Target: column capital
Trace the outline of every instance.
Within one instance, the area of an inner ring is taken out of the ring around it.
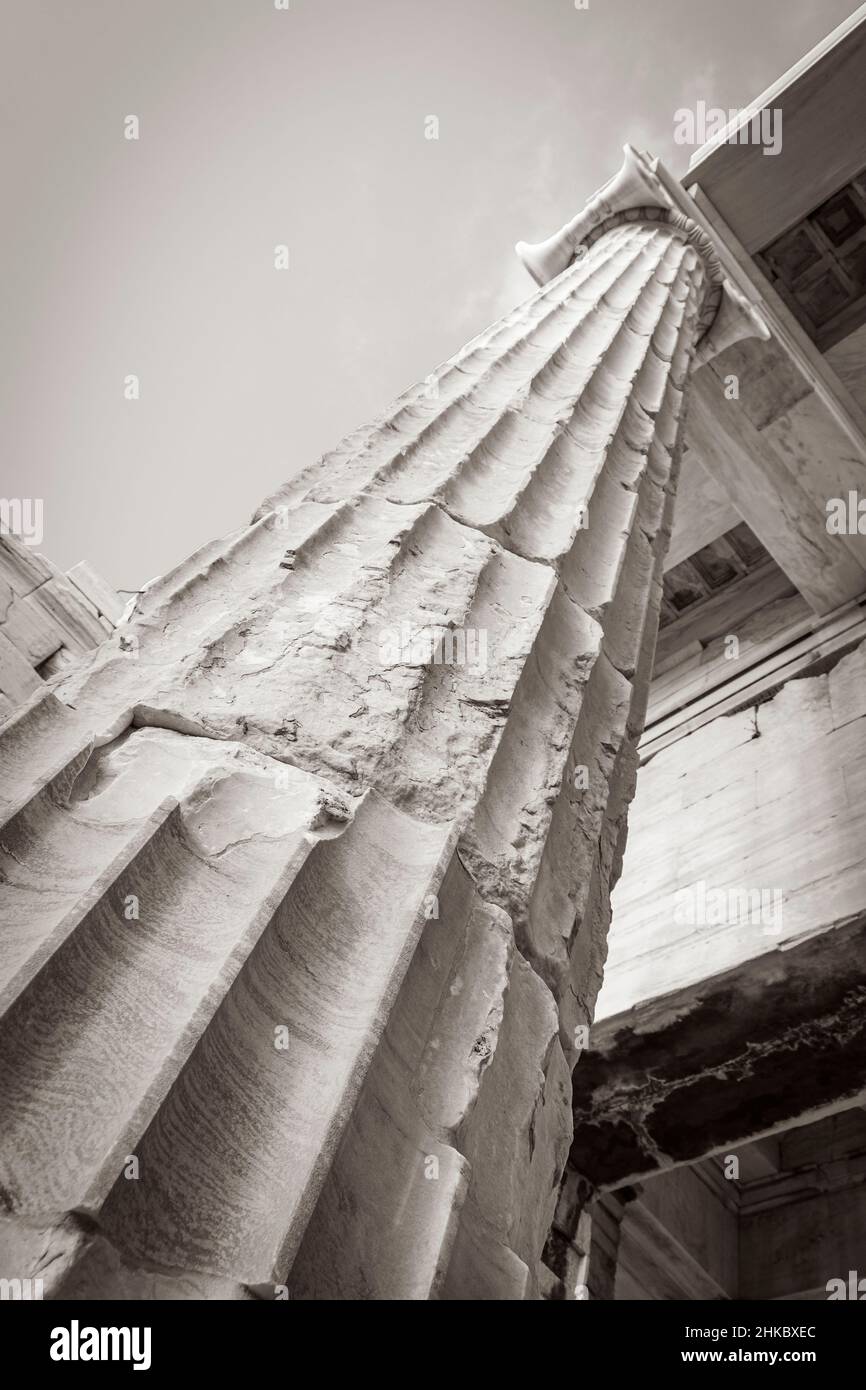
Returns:
[[[704,362],[743,337],[769,338],[769,331],[756,305],[749,298],[746,287],[724,273],[712,234],[706,229],[696,203],[657,159],[626,144],[621,169],[590,198],[580,213],[544,242],[533,244],[519,241],[514,249],[535,281],[541,286],[557,276],[584,253],[604,232],[626,221],[657,221],[666,223],[697,250],[705,266],[707,285],[700,311],[698,363]]]

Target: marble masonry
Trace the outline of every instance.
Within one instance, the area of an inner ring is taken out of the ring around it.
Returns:
[[[761,151],[716,141],[679,184],[656,160],[627,146],[621,170],[551,239],[517,249],[537,288],[522,304],[266,501],[251,521],[152,583],[127,608],[85,567],[65,577],[8,537],[0,550],[0,709],[2,928],[0,959],[0,1277],[42,1280],[46,1299],[552,1299],[731,1296],[748,1285],[733,1250],[765,1241],[766,1223],[826,1150],[837,1164],[833,1200],[857,1212],[861,1129],[825,1126],[860,1103],[866,1080],[862,827],[866,534],[827,531],[826,501],[866,489],[866,433],[857,385],[866,303],[821,305],[818,272],[805,286],[783,242],[802,223],[840,232],[819,273],[846,266],[866,211],[850,54],[863,48],[863,23],[841,30],[761,101],[785,103],[784,147],[761,171],[796,191],[760,201]],[[778,1268],[751,1260],[747,1296],[797,1296],[821,1285],[839,1251],[815,1250],[785,1285]],[[828,188],[813,104],[836,70],[833,122],[846,122],[848,142]],[[809,1145],[777,1136],[824,1124]],[[728,1153],[738,1158],[734,1185],[718,1172]],[[775,1174],[772,1202],[753,1188]]]

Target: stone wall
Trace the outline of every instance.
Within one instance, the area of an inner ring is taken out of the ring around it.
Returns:
[[[763,700],[710,722],[652,757],[642,769],[632,810],[624,874],[616,890],[608,959],[597,1018],[608,1018],[772,951],[785,950],[809,936],[832,931],[860,918],[866,909],[866,644],[822,674],[790,681]]]

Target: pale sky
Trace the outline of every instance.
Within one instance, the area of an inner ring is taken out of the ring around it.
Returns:
[[[528,294],[533,287],[513,253],[514,241],[544,239],[618,168],[626,140],[659,156],[680,176],[692,151],[673,142],[674,111],[698,102],[742,108],[857,7],[851,0],[595,0],[583,11],[570,0],[291,0],[287,13],[268,0],[0,0],[3,320],[0,496],[44,498],[44,553],[64,569],[86,558],[117,588],[136,588],[212,537],[243,525],[265,496]],[[290,269],[274,269],[274,247],[288,245]],[[140,400],[123,398],[127,375],[140,378]],[[124,118],[140,120],[140,140],[124,139]],[[429,115],[439,119],[439,140],[424,138]]]

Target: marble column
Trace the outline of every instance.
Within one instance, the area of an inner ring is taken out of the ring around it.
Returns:
[[[520,250],[541,288],[528,300],[265,503],[251,525],[201,551],[143,592],[134,615],[82,665],[32,698],[2,730],[6,926],[0,989],[0,1180],[5,1198],[0,1275],[45,1276],[47,1297],[536,1298],[542,1289],[541,1258],[572,1136],[570,1081],[601,981],[611,886],[619,871],[653,653],[690,367],[759,325],[720,272],[711,244],[660,167],[629,149],[621,173],[551,242]]]

